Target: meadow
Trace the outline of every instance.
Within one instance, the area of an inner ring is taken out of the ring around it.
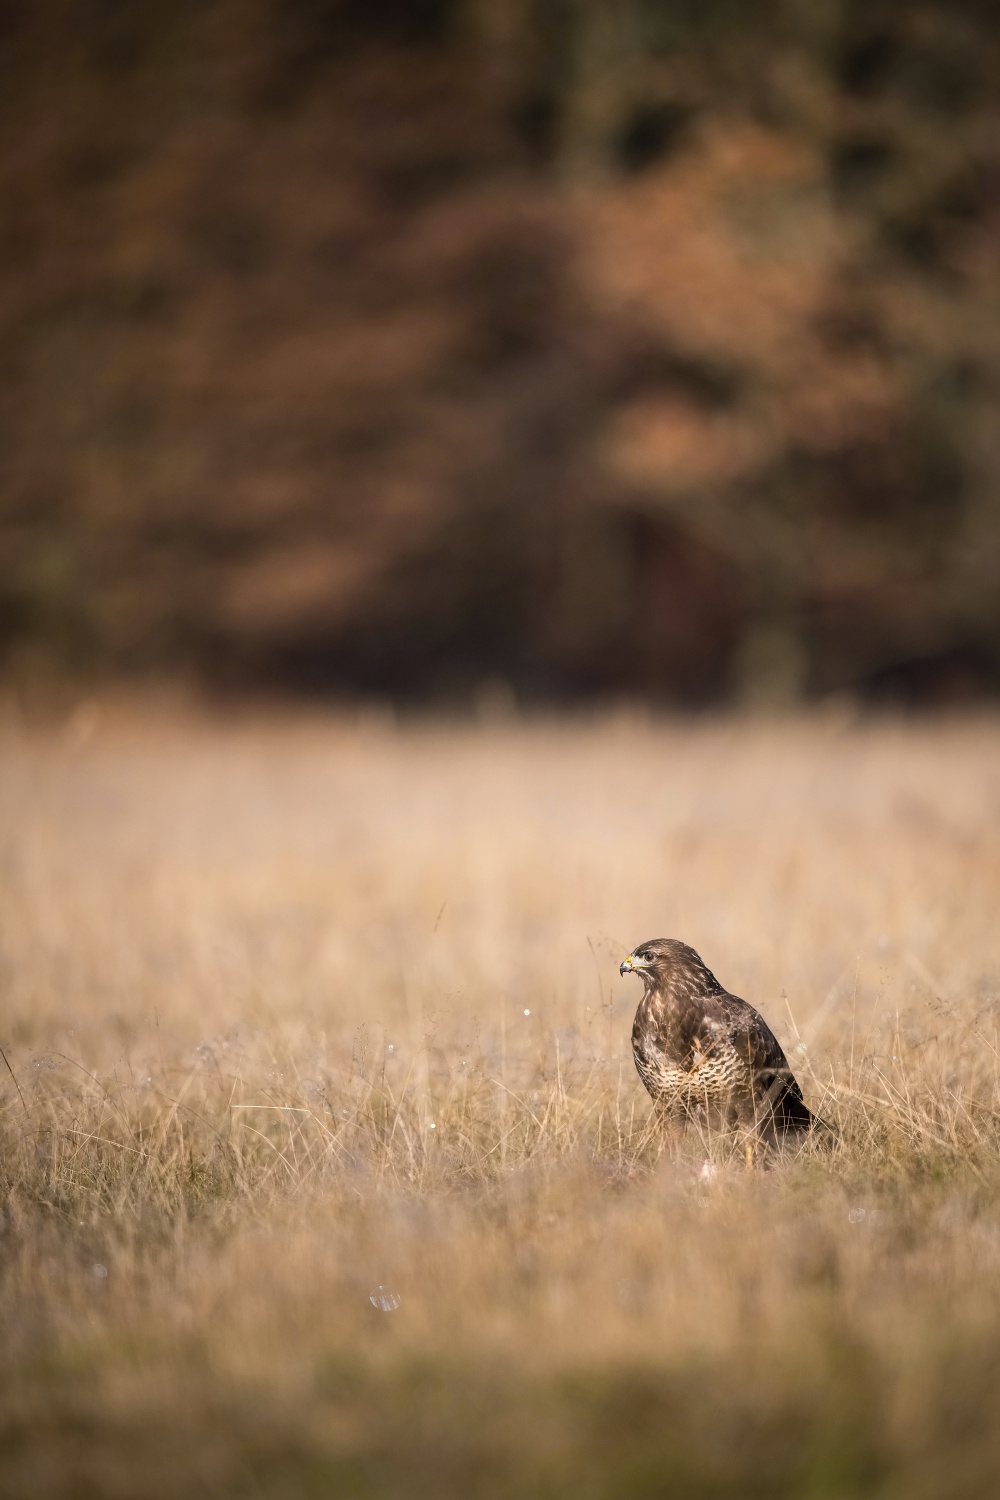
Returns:
[[[27,1497],[413,1497],[906,1496],[908,1500],[989,1494],[1000,1484],[1000,719],[861,720],[847,707],[801,719],[669,721],[623,713],[562,722],[395,723],[389,715],[219,715],[86,703],[60,723],[34,728],[9,711],[0,726],[0,1495]],[[641,986],[617,972],[630,946],[660,934],[690,941],[727,986],[759,1007],[786,1048],[808,1101],[840,1134],[749,1162],[739,1142],[658,1128],[632,1065],[628,1031]]]

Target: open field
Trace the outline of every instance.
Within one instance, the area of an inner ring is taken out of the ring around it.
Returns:
[[[972,1496],[1000,1485],[1000,721],[856,724],[844,716],[765,724],[604,722],[482,728],[316,720],[223,723],[82,709],[58,732],[0,731],[0,1039],[11,1071],[0,1062],[0,1495],[42,1497],[459,1497]],[[749,1166],[727,1140],[659,1135],[633,1068],[627,1036],[640,985],[618,977],[618,961],[636,941],[667,933],[690,940],[726,985],[758,1006],[786,1045],[809,1103],[840,1126],[841,1141]]]

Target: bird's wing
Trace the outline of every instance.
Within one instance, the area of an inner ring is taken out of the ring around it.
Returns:
[[[720,1000],[713,996],[706,997],[702,1003],[700,1014],[691,1027],[689,1036],[685,1037],[688,1055],[711,1055],[715,1048],[724,1043],[732,1043],[734,1030],[731,1018]]]
[[[763,1092],[772,1106],[789,1093],[796,1101],[802,1101],[802,1094],[781,1046],[761,1015],[751,1005],[735,996],[727,996],[725,1003],[730,1040],[735,1049],[746,1057],[757,1088]]]

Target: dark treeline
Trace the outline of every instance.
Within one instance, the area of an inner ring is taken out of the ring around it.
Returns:
[[[0,651],[14,681],[184,672],[224,689],[383,693],[410,700],[459,703],[500,679],[527,702],[639,693],[664,702],[785,701],[843,690],[937,702],[994,690],[1000,672],[1000,9],[985,0],[761,0],[9,0],[0,6],[3,88],[0,98]]]

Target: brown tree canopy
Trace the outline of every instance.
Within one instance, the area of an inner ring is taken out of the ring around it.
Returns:
[[[986,0],[786,0],[752,6],[713,0],[8,0],[0,9],[5,86],[0,113],[0,420],[0,641],[7,674],[191,672],[213,683],[458,700],[498,677],[529,700],[634,692],[671,702],[791,698],[846,688],[938,696],[993,687],[1000,657],[1000,16]]]

